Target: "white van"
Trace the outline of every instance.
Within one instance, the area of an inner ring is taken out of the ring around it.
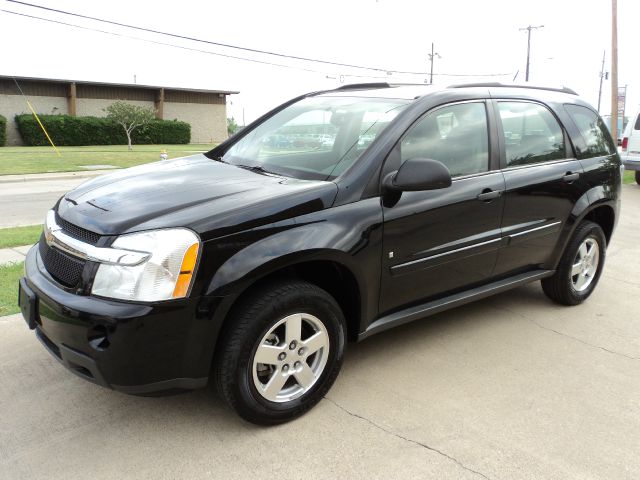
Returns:
[[[621,157],[626,170],[634,170],[636,182],[640,185],[640,111],[631,118],[626,127],[623,134],[621,150]]]

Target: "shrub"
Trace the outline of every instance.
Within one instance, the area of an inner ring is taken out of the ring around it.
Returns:
[[[134,143],[139,144],[188,144],[190,140],[191,129],[188,123],[181,121],[154,120],[134,131],[132,135]]]
[[[65,115],[38,115],[41,121],[55,144],[62,146],[97,145],[127,145],[127,139],[124,131],[121,126],[106,118],[100,117],[76,117]],[[185,122],[177,121],[155,120],[133,132],[133,142],[139,144],[185,144],[190,142],[190,125]],[[36,146],[48,145],[48,141],[34,117],[29,114],[16,115],[15,120],[20,134],[25,145]]]
[[[1,115],[0,116],[0,146],[4,146],[6,145],[7,135],[6,128],[7,122],[5,117]]]

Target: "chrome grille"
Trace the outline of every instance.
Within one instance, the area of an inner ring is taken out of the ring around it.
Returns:
[[[94,232],[84,229],[73,224],[61,218],[56,211],[56,223],[61,227],[63,232],[70,236],[74,238],[93,245],[96,245],[100,237],[100,235]]]
[[[53,278],[60,283],[68,287],[75,287],[80,283],[85,264],[85,261],[72,257],[54,248],[49,247],[46,242],[43,234],[39,243],[39,251],[44,265],[46,269]]]

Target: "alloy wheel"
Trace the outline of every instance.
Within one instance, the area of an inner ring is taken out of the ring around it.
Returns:
[[[330,347],[329,336],[325,326],[317,317],[304,313],[297,313],[282,318],[263,336],[253,356],[252,371],[254,386],[263,398],[272,402],[283,403],[300,397],[311,389],[322,374],[326,365]]]

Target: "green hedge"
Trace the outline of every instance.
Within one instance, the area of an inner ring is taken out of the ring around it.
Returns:
[[[132,138],[133,144],[189,144],[191,137],[191,133],[190,124],[180,121],[175,120],[171,121],[163,120],[156,120],[133,131]]]
[[[65,115],[38,115],[41,121],[55,144],[62,146],[97,145],[127,145],[126,133],[121,126],[106,118],[98,117],[76,117]],[[132,134],[132,144],[186,144],[190,142],[190,125],[185,122],[177,121],[156,120],[142,127],[138,127]],[[48,145],[48,141],[34,117],[29,114],[22,114],[15,117],[16,124],[25,145],[36,146]]]
[[[6,119],[4,116],[0,115],[0,147],[6,145],[7,136],[6,127],[7,124]]]

